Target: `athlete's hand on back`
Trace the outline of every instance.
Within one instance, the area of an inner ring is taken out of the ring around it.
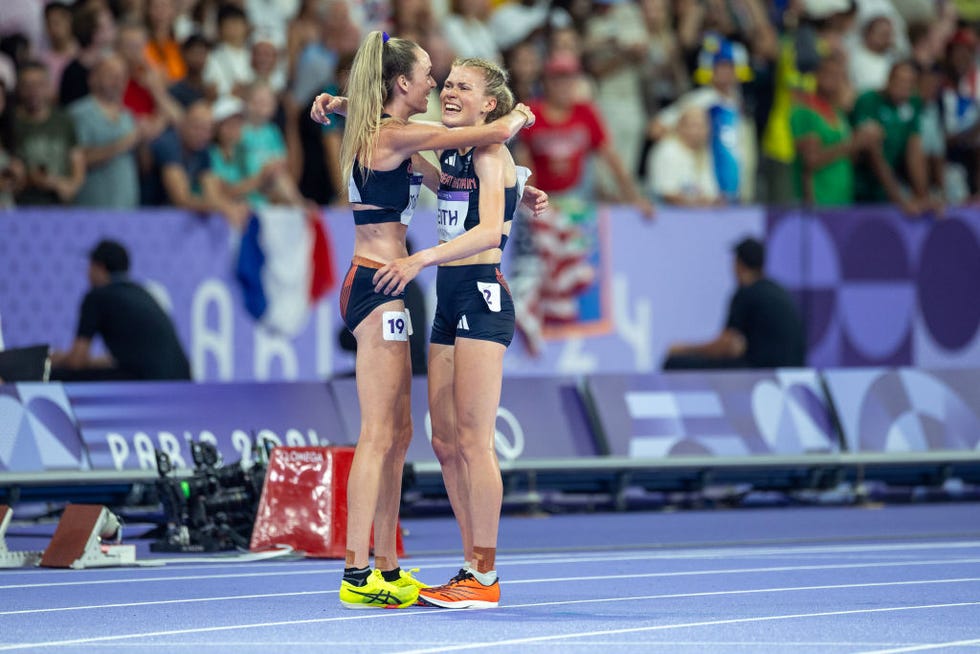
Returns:
[[[521,204],[528,209],[532,211],[533,215],[540,216],[544,214],[549,207],[549,199],[547,193],[531,185],[526,185],[521,200]]]

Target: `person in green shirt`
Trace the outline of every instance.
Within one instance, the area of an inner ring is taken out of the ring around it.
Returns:
[[[933,208],[928,189],[928,162],[922,146],[921,131],[922,101],[914,96],[919,72],[912,61],[901,61],[892,66],[885,89],[869,90],[858,97],[853,110],[852,121],[855,126],[873,123],[880,125],[883,137],[879,147],[869,152],[859,160],[855,173],[855,200],[859,203],[878,203],[891,202],[899,206],[908,214],[916,215]],[[903,190],[904,185],[910,187],[910,193]]]
[[[839,106],[839,98],[847,78],[843,57],[838,53],[830,53],[822,58],[816,72],[816,87],[814,93],[797,95],[791,108],[790,123],[796,153],[794,161],[794,178],[796,197],[807,204],[817,206],[845,206],[854,203],[854,157],[877,148],[881,138],[881,130],[877,123],[871,122],[852,132],[846,116]]]

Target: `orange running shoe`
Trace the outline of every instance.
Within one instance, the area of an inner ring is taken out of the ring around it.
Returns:
[[[434,587],[419,589],[419,601],[430,605],[446,608],[494,608],[498,606],[500,597],[499,580],[495,580],[491,586],[483,586],[471,573],[459,574],[445,585]]]

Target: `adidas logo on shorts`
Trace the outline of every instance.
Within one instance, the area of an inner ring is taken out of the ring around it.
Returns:
[[[465,317],[465,313],[460,319],[457,325],[457,330],[469,330],[469,328],[466,316]]]

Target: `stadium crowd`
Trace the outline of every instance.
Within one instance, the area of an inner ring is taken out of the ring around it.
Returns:
[[[454,57],[483,56],[506,64],[518,99],[531,104],[539,121],[514,144],[516,156],[535,171],[534,184],[553,195],[571,194],[650,209],[649,202],[693,206],[739,203],[838,205],[889,202],[916,216],[980,199],[980,76],[975,2],[941,0],[389,0],[17,0],[0,11],[0,206],[70,205],[126,208],[162,204],[220,213],[240,225],[252,207],[266,203],[331,205],[346,202],[346,183],[339,171],[340,119],[323,128],[309,120],[310,101],[321,91],[340,92],[361,36],[376,28],[419,43],[430,54],[437,83],[446,77]],[[438,100],[431,99],[427,118],[439,118]]]

